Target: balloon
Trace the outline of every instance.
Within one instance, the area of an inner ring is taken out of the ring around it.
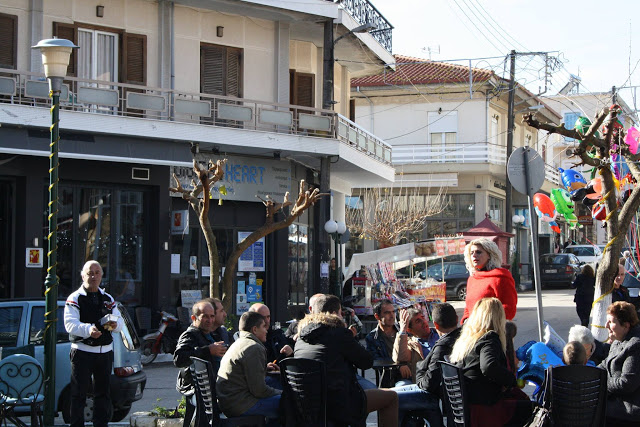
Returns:
[[[600,204],[601,203],[598,203],[593,206],[592,211],[592,217],[597,220],[601,221],[605,220],[607,214],[606,213],[606,207],[604,203]]]
[[[566,169],[559,168],[559,170],[564,187],[565,186],[566,190],[572,193],[577,190],[586,186],[587,182],[583,176],[578,172],[572,169],[564,170]]]
[[[554,204],[556,209],[559,214],[563,215],[564,219],[570,224],[571,229],[574,229],[580,226],[574,213],[574,205],[572,201],[569,193],[564,189],[559,188],[551,190],[551,200]]]
[[[586,188],[587,188],[587,192],[586,197],[592,199],[596,200],[600,198],[601,197],[602,187],[602,182],[601,178],[593,178],[589,183]]]
[[[576,120],[574,128],[578,132],[583,135],[586,134],[592,123],[587,117],[581,117]],[[594,149],[593,145],[586,146],[586,150],[590,156],[593,156],[592,150]],[[600,138],[599,132],[595,131],[594,135],[596,138]]]
[[[536,193],[533,198],[534,206],[536,213],[540,218],[543,222],[548,222],[552,230],[557,233],[560,233],[560,229],[555,221],[557,216],[557,212],[553,203],[549,197],[544,194],[540,193]]]
[[[629,151],[633,154],[638,154],[638,147],[640,136],[640,131],[634,127],[630,127],[627,132],[625,139],[625,143],[629,146]]]

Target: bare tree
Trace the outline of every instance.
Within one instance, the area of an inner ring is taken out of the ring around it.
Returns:
[[[347,207],[345,213],[345,220],[351,234],[363,238],[371,238],[384,247],[397,245],[401,239],[423,230],[428,217],[435,215],[443,211],[446,205],[442,186],[436,195],[424,194],[419,187],[408,191],[406,187],[394,188],[386,188],[378,187],[374,188],[363,189],[360,193],[363,203],[356,207]]]
[[[227,310],[231,305],[231,297],[233,293],[233,278],[235,274],[238,260],[242,253],[261,238],[273,232],[287,227],[293,223],[303,212],[309,208],[323,196],[327,193],[320,193],[318,188],[312,189],[307,189],[304,180],[300,180],[299,193],[295,203],[289,200],[289,191],[285,195],[282,203],[277,203],[269,195],[263,199],[257,196],[263,202],[266,212],[266,217],[265,224],[253,232],[248,236],[237,244],[226,262],[223,280],[223,292],[222,301]],[[275,217],[278,212],[282,212],[285,218],[276,222]],[[284,210],[290,206],[288,214]]]
[[[191,189],[184,189],[174,172],[173,176],[177,186],[168,189],[172,192],[182,194],[182,198],[188,201],[193,210],[197,213],[200,225],[206,240],[210,266],[210,297],[218,297],[218,290],[220,266],[217,245],[215,236],[213,232],[209,218],[210,196],[210,188],[224,177],[224,165],[227,159],[218,159],[215,164],[210,159],[207,166],[201,165],[194,158],[193,163],[193,170],[197,177],[199,182],[191,182]],[[198,197],[202,195],[202,199]]]
[[[628,145],[624,143],[625,131],[619,127],[617,119],[621,107],[614,106],[610,109],[606,108],[598,113],[590,127],[584,133],[574,129],[566,129],[563,124],[558,125],[542,123],[535,119],[533,114],[528,114],[523,117],[523,122],[535,128],[581,141],[572,153],[576,158],[576,166],[586,164],[596,168],[602,181],[602,199],[606,208],[606,228],[609,241],[606,247],[596,275],[596,285],[595,302],[591,314],[592,332],[597,339],[602,340],[607,338],[605,326],[607,306],[611,303],[611,295],[614,279],[617,274],[620,254],[631,220],[636,214],[640,205],[640,186],[635,187],[624,204],[619,204],[611,164],[611,154],[617,154],[623,157],[635,181],[640,183],[640,169],[637,163],[640,159],[640,154],[631,154]],[[597,131],[604,123],[603,136],[598,136]]]

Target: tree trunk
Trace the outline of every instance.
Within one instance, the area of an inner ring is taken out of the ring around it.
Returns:
[[[212,230],[208,216],[200,216],[200,222],[201,228],[205,237],[209,258],[210,267],[209,288],[209,296],[215,298],[219,298],[219,285],[220,267],[218,250],[215,235]]]

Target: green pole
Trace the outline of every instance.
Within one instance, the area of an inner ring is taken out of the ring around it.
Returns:
[[[45,362],[44,366],[45,384],[44,421],[45,426],[53,426],[56,410],[54,405],[55,401],[55,376],[57,329],[57,297],[58,291],[57,287],[58,281],[57,274],[57,223],[58,201],[58,153],[59,131],[58,125],[59,119],[59,100],[62,78],[58,77],[50,77],[50,83],[52,102],[51,112],[52,116],[50,151],[49,187],[48,218],[49,233],[47,237],[48,243],[47,261],[48,265],[45,283],[45,301],[46,305],[45,322],[46,326],[45,333]]]

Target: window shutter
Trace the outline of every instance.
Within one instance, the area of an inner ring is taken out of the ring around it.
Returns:
[[[230,96],[241,97],[241,51],[237,49],[230,49],[227,50],[227,60],[226,91],[225,95]]]
[[[124,33],[123,38],[123,46],[124,46],[122,70],[122,80],[124,83],[146,85],[146,35]]]
[[[12,15],[0,14],[0,68],[6,68],[17,69],[17,25],[18,21],[17,16]]]
[[[314,74],[299,73],[295,73],[294,85],[295,87],[295,105],[310,107],[314,107]]]
[[[53,22],[53,33],[56,37],[69,40],[70,41],[77,45],[77,27],[73,24],[69,24],[57,22]],[[77,56],[74,48],[73,50],[70,59],[69,65],[67,69],[67,76],[76,76],[77,72]]]
[[[212,46],[201,46],[201,59],[200,63],[201,69],[201,92],[204,93],[216,95],[224,95],[224,66],[225,52],[223,48]]]

